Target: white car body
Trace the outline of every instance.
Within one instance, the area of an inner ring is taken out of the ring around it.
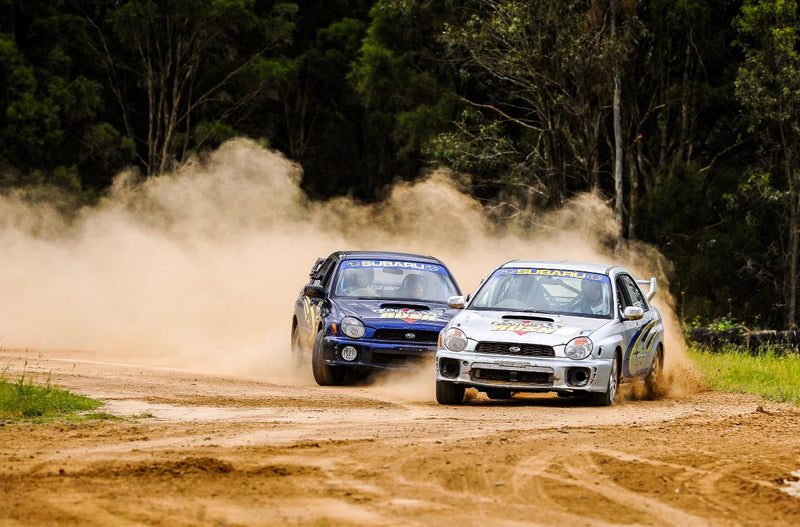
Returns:
[[[636,281],[626,269],[617,266],[561,261],[516,260],[503,265],[486,277],[474,296],[450,298],[450,306],[463,308],[441,332],[436,356],[437,378],[437,400],[443,404],[458,404],[463,401],[464,390],[469,387],[485,392],[492,398],[506,398],[517,392],[558,392],[562,395],[586,394],[595,405],[609,405],[613,403],[619,383],[643,377],[653,384],[662,367],[664,358],[663,323],[659,312],[650,302],[656,291],[656,280]],[[586,308],[584,286],[587,292],[593,287],[600,290],[596,315]],[[512,280],[523,290],[522,300],[505,298],[511,294]],[[645,295],[638,284],[650,285]]]

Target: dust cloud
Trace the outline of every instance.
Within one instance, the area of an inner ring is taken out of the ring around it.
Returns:
[[[6,348],[78,350],[96,360],[174,367],[266,379],[291,379],[289,337],[293,305],[315,259],[340,249],[402,251],[434,255],[447,262],[465,292],[474,291],[481,278],[502,262],[520,257],[625,263],[641,278],[657,275],[661,287],[658,304],[667,321],[668,367],[690,368],[683,353],[683,338],[666,294],[665,263],[651,248],[631,247],[615,258],[612,249],[614,222],[611,208],[594,195],[580,195],[556,213],[533,217],[524,230],[516,224],[500,225],[489,221],[481,204],[459,190],[455,177],[440,171],[415,184],[398,184],[383,203],[364,205],[344,197],[317,204],[309,202],[299,187],[300,169],[280,155],[248,140],[236,139],[221,146],[217,151],[182,168],[178,173],[141,182],[131,173],[120,174],[104,201],[67,218],[47,207],[26,205],[15,199],[0,197],[0,246],[2,250],[0,285],[0,344]],[[433,390],[430,371],[427,376],[416,374],[411,382],[432,399]]]

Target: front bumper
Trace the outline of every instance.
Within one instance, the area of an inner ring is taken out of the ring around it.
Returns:
[[[580,361],[562,357],[525,357],[478,353],[468,351],[456,352],[439,349],[436,355],[437,380],[452,382],[470,387],[474,387],[481,391],[502,389],[512,391],[571,391],[605,392],[608,387],[612,363],[611,359],[601,359],[589,357]]]
[[[326,365],[366,369],[389,370],[406,369],[433,357],[436,351],[436,344],[387,342],[367,339],[353,339],[336,336],[328,335],[322,338],[322,352]],[[347,346],[353,346],[358,353],[354,361],[349,361],[342,359],[341,351]]]

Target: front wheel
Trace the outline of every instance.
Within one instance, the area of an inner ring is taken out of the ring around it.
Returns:
[[[608,406],[612,405],[616,396],[619,382],[619,371],[618,356],[615,352],[612,362],[612,365],[606,392],[589,392],[589,400],[592,405],[597,406]]]
[[[448,405],[458,405],[463,402],[465,391],[465,386],[450,382],[436,380],[436,399],[439,404]]]
[[[335,366],[331,366],[325,363],[324,354],[322,348],[322,332],[320,331],[315,341],[312,353],[312,371],[315,381],[321,386],[337,386],[343,384],[345,373],[342,369]]]

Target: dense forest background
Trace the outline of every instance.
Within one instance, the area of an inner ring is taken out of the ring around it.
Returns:
[[[367,201],[380,199],[393,182],[415,178],[439,165],[470,176],[468,189],[499,222],[518,216],[519,211],[556,209],[578,192],[597,191],[615,209],[621,240],[639,239],[655,245],[675,264],[671,284],[684,320],[705,322],[726,318],[759,327],[790,327],[798,325],[797,293],[800,187],[796,171],[800,157],[800,18],[795,0],[308,0],[294,3],[258,0],[0,0],[0,192],[54,202],[65,209],[93,203],[105,194],[119,170],[136,165],[144,177],[156,177],[235,136],[250,136],[301,164],[304,190],[315,200],[346,194]]]

